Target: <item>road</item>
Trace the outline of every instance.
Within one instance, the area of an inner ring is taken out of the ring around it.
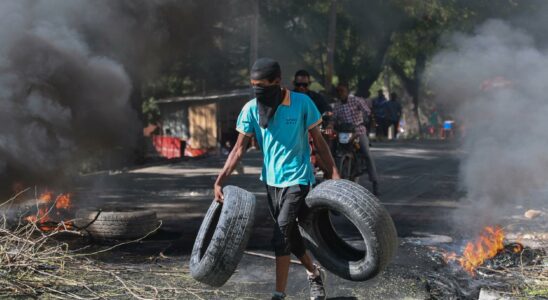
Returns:
[[[225,158],[212,157],[205,159],[159,164],[116,173],[98,173],[76,179],[74,194],[78,206],[95,206],[99,207],[118,206],[140,207],[155,210],[164,224],[162,231],[152,242],[146,243],[138,250],[126,247],[123,251],[135,254],[138,259],[140,251],[152,256],[162,251],[170,257],[166,264],[182,264],[186,267],[194,239],[206,211],[212,199],[212,184]],[[396,142],[392,143],[375,143],[371,152],[376,162],[380,177],[381,194],[380,199],[390,212],[396,224],[400,238],[412,237],[419,232],[442,233],[446,234],[452,230],[447,217],[458,205],[462,195],[458,190],[458,161],[459,151],[453,145],[439,142]],[[422,299],[429,298],[421,275],[435,267],[432,262],[424,252],[424,248],[406,243],[402,241],[397,257],[384,273],[369,282],[350,282],[331,275],[326,286],[331,299]],[[258,179],[261,163],[260,152],[249,152],[243,161],[245,174],[233,176],[228,183],[242,187],[254,193],[258,199],[257,222],[247,250],[271,255],[270,244],[272,224],[266,203],[266,196],[263,184]],[[274,261],[263,257],[245,255],[237,271],[227,284],[218,291],[241,297],[257,297],[266,299],[273,289],[274,275]],[[296,300],[307,296],[307,283],[304,271],[297,265],[292,265],[288,293]],[[361,178],[360,183],[369,189],[367,178]],[[202,289],[211,289],[204,285]]]

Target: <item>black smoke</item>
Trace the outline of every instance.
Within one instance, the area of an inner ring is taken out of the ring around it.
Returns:
[[[3,185],[9,185],[9,181],[23,178],[46,179],[56,175],[60,177],[77,172],[83,160],[100,152],[118,151],[130,154],[135,148],[141,126],[136,107],[132,102],[133,81],[158,61],[144,58],[151,45],[161,44],[164,39],[154,9],[144,10],[161,2],[133,1],[133,5],[141,4],[142,15],[131,14],[131,9],[121,9],[123,5],[131,6],[130,1],[46,1],[8,0],[0,2],[0,175]]]

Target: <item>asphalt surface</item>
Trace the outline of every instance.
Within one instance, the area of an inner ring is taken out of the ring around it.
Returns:
[[[458,189],[458,149],[451,144],[440,142],[392,142],[394,143],[373,143],[372,153],[380,176],[381,200],[393,217],[401,240],[401,244],[394,262],[378,278],[365,282],[350,282],[329,274],[327,286],[329,299],[428,299],[428,294],[424,281],[424,274],[434,269],[437,265],[428,257],[424,246],[405,242],[405,239],[425,232],[451,234],[452,228],[448,216],[458,206],[462,194]],[[164,263],[186,267],[193,242],[204,215],[213,198],[211,187],[224,161],[222,156],[209,158],[157,164],[120,172],[104,172],[85,176],[75,179],[73,194],[78,206],[115,207],[140,207],[155,210],[165,225],[157,236],[134,249],[126,247],[124,251],[133,253],[138,264],[140,253],[144,259],[162,252],[171,258]],[[258,179],[261,163],[260,153],[251,151],[247,154],[243,162],[245,174],[232,176],[227,184],[233,184],[253,192],[258,199],[257,221],[248,247],[249,251],[268,255],[272,254],[270,243],[272,224],[266,203],[265,187]],[[260,298],[267,299],[274,288],[274,260],[252,255],[244,255],[237,271],[227,284],[218,291],[232,291],[230,298]],[[302,267],[294,263],[291,268],[287,294],[294,299],[304,299],[308,292],[306,276]],[[355,239],[354,232],[343,227],[342,232],[350,239]],[[363,177],[359,180],[366,188],[370,187],[367,178]],[[109,259],[116,261],[116,251]],[[223,299],[222,293],[217,296],[207,297]],[[203,290],[212,288],[202,285]]]

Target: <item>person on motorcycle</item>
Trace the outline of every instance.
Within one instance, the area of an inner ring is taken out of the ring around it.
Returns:
[[[294,91],[296,92],[303,93],[309,96],[315,104],[321,115],[325,115],[326,114],[330,115],[332,111],[331,107],[324,97],[320,94],[309,89],[311,83],[310,74],[305,70],[300,70],[295,73],[293,82],[294,86]]]
[[[323,117],[324,122],[329,122],[330,118],[332,115],[332,108],[324,97],[320,94],[309,89],[311,82],[310,74],[305,70],[300,69],[295,73],[293,83],[295,92],[307,94],[310,97],[318,110]],[[314,146],[311,138],[310,141],[312,150],[313,164],[323,171],[324,175],[329,174],[329,169],[325,162],[324,163]],[[322,126],[322,134],[330,149],[333,149],[334,138],[332,129],[329,128],[323,129],[327,126]]]
[[[365,100],[349,93],[348,85],[344,83],[340,83],[337,87],[337,92],[339,100],[335,105],[333,112],[333,120],[335,124],[350,123],[355,126],[355,132],[359,139],[360,149],[361,154],[365,157],[365,160],[369,179],[372,184],[372,191],[374,195],[379,195],[378,179],[375,165],[370,153],[369,140],[364,122],[364,114],[371,114],[371,110],[366,104]]]

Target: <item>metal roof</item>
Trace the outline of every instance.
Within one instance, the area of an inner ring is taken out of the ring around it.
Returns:
[[[215,100],[219,100],[227,98],[242,97],[249,97],[251,92],[250,93],[250,89],[239,89],[241,90],[236,90],[225,93],[215,94],[203,95],[176,97],[165,98],[157,100],[157,103],[161,104],[168,103],[172,103],[192,101],[202,101]]]

